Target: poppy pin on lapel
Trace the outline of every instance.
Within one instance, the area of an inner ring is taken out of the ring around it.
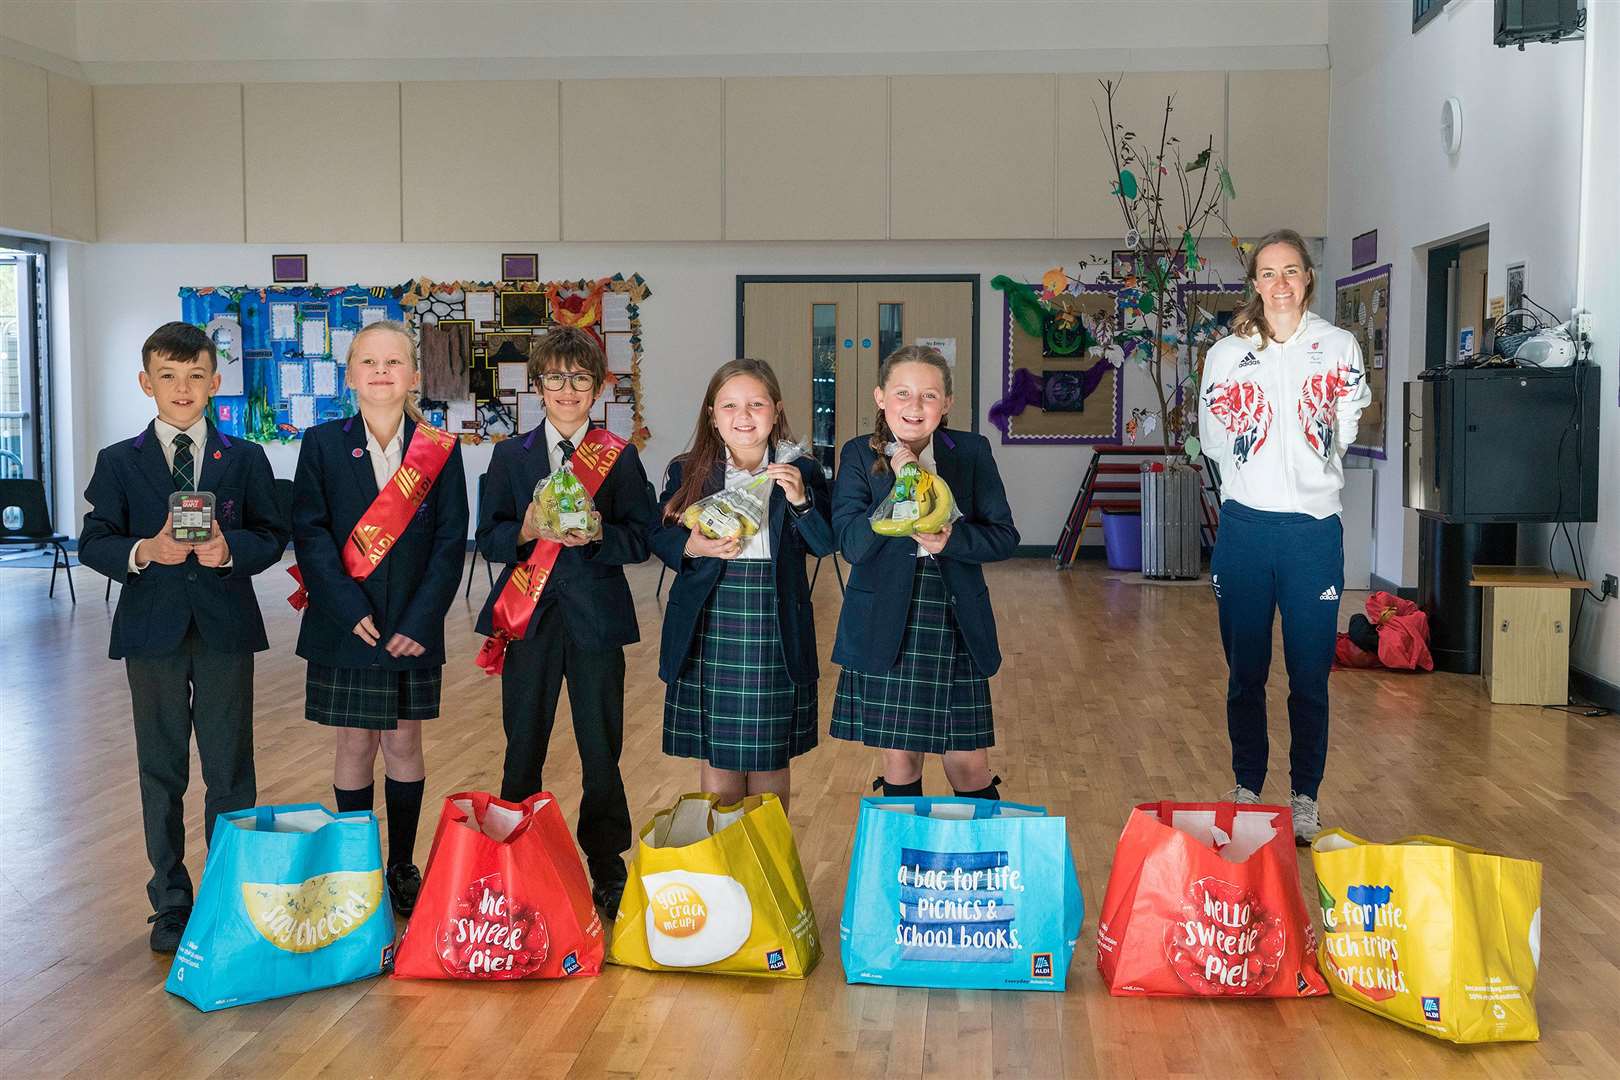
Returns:
[[[363,457],[365,452],[362,448],[357,447],[352,450],[352,456],[356,459]]]

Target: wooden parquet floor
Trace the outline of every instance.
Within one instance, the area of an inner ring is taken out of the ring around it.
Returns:
[[[204,1015],[161,989],[168,962],[146,948],[145,862],[123,665],[104,659],[111,609],[101,603],[102,579],[79,570],[80,604],[47,599],[45,570],[0,571],[0,1076],[13,1077],[597,1077],[1123,1077],[1620,1076],[1620,721],[1490,704],[1477,678],[1354,672],[1333,676],[1334,731],[1323,801],[1325,821],[1376,839],[1426,832],[1545,862],[1544,937],[1538,996],[1541,1042],[1459,1050],[1332,1000],[1225,1002],[1109,998],[1095,970],[1095,914],[1128,807],[1159,798],[1207,799],[1230,786],[1223,706],[1224,672],[1208,588],[1131,585],[1094,563],[1058,575],[1044,561],[1022,560],[987,568],[1007,662],[993,684],[999,741],[992,758],[1008,796],[1066,815],[1088,910],[1067,993],[965,992],[846,985],[837,953],[839,915],[858,801],[876,770],[875,753],[830,740],[796,764],[791,816],[829,956],[805,982],[650,973],[611,967],[597,979],[492,986],[380,980]],[[256,740],[260,802],[330,801],[331,736],[302,720],[303,663],[292,654],[296,617],[283,601],[289,582],[278,570],[258,579],[273,649],[258,658]],[[444,716],[427,732],[428,790],[418,857],[424,859],[437,812],[434,793],[497,785],[502,751],[498,685],[475,667],[472,621],[486,588],[481,567],[471,600],[452,607]],[[644,640],[630,649],[624,770],[636,823],[696,784],[695,765],[662,757],[654,564],[631,569]],[[824,732],[837,671],[827,662],[840,596],[829,564],[817,584]],[[580,769],[567,723],[560,717],[547,778],[572,822]],[[1278,650],[1272,693],[1272,797],[1286,796],[1285,687]],[[201,783],[195,772],[188,798],[193,875],[201,878]],[[947,790],[936,762],[925,777],[932,793]],[[1342,617],[1359,610],[1365,595],[1350,593]],[[1307,857],[1300,857],[1307,896],[1315,895]]]

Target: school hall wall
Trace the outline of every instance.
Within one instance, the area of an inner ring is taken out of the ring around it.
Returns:
[[[644,452],[650,477],[656,485],[668,460],[687,446],[708,375],[735,353],[737,274],[849,274],[980,274],[979,429],[991,441],[1025,545],[1054,544],[1091,453],[1087,446],[1004,446],[987,418],[988,407],[1002,395],[1003,298],[987,284],[998,273],[1035,281],[1049,267],[1095,252],[1106,253],[1112,240],[992,241],[754,244],[548,244],[539,247],[542,277],[571,279],[634,272],[644,275],[654,295],[640,308],[646,351],[642,367],[645,419],[652,436]],[[273,245],[102,244],[78,246],[70,268],[75,354],[82,356],[73,373],[74,421],[70,435],[78,486],[58,491],[61,506],[83,514],[82,490],[99,447],[137,433],[153,414],[137,383],[140,343],[157,324],[179,316],[178,288],[188,285],[266,281]],[[324,284],[395,284],[419,275],[439,280],[490,279],[509,244],[302,245],[309,252],[311,280]],[[1146,379],[1134,369],[1127,372],[1125,407],[1156,405]],[[266,445],[276,475],[291,478],[299,443]],[[469,476],[485,470],[492,447],[463,445]],[[966,377],[969,356],[963,342],[957,368]],[[1221,273],[1235,276],[1239,268],[1228,259]],[[959,409],[952,424],[972,426]]]
[[[1588,197],[1586,222],[1581,217],[1582,135],[1589,122],[1596,138],[1586,154],[1590,192],[1611,193],[1620,186],[1615,135],[1620,98],[1615,87],[1620,60],[1613,25],[1620,17],[1613,4],[1590,4],[1588,40],[1501,50],[1492,45],[1493,4],[1488,0],[1452,0],[1438,17],[1413,34],[1409,4],[1330,4],[1331,146],[1329,226],[1322,284],[1330,295],[1334,278],[1350,273],[1350,238],[1377,228],[1380,262],[1392,262],[1387,460],[1375,463],[1374,574],[1405,587],[1418,581],[1418,518],[1403,507],[1402,384],[1423,370],[1427,247],[1489,228],[1488,297],[1505,295],[1507,265],[1525,262],[1527,294],[1565,319],[1576,302],[1582,251],[1586,253],[1587,306],[1600,312],[1594,362],[1602,367],[1603,394],[1599,523],[1582,529],[1591,574],[1620,573],[1620,414],[1615,411],[1618,322],[1613,246],[1620,235],[1612,196]],[[1587,603],[1571,663],[1613,684],[1620,684],[1620,604]],[[1462,100],[1464,134],[1459,154],[1447,156],[1440,135],[1441,103],[1452,95]],[[1540,526],[1520,529],[1521,561],[1546,563],[1548,531]],[[1583,77],[1589,48],[1599,80],[1592,117],[1583,116]],[[1556,567],[1570,568],[1561,538],[1553,555]]]

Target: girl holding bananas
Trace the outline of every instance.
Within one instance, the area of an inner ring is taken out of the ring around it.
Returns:
[[[879,411],[873,435],[850,440],[842,449],[832,506],[833,532],[851,568],[832,659],[843,666],[834,703],[831,735],[881,749],[883,773],[873,785],[889,796],[921,795],[923,753],[941,753],[947,779],[958,796],[999,799],[987,756],[995,733],[988,683],[1001,661],[994,620],[981,566],[1011,557],[1020,539],[988,441],[978,434],[942,427],[952,404],[950,366],[935,348],[903,345],[881,364],[874,396]]]
[[[793,444],[776,375],[763,360],[739,359],[723,364],[710,380],[689,450],[671,463],[661,498],[662,519],[650,532],[652,551],[677,573],[665,608],[659,674],[667,686],[663,746],[667,755],[700,759],[700,788],[731,804],[750,794],[772,792],[788,805],[790,759],[816,746],[818,659],[805,557],[829,555],[833,549],[826,482],[819,464]]]

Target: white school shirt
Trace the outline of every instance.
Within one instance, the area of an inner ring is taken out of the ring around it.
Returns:
[[[1364,364],[1354,336],[1313,313],[1307,313],[1288,340],[1260,347],[1260,336],[1230,336],[1212,345],[1206,357],[1200,394],[1198,431],[1203,453],[1220,466],[1221,496],[1257,510],[1307,514],[1320,520],[1340,513],[1344,454],[1355,438],[1361,413],[1372,399]]]
[[[758,531],[743,545],[736,559],[767,559],[771,558],[769,501],[772,493],[771,489],[775,482],[771,481],[753,493],[766,508],[766,513]],[[762,475],[771,458],[768,452],[754,471],[746,470],[734,465],[729,448],[726,455],[724,485],[726,489],[742,487]]]
[[[386,445],[379,444],[371,430],[361,417],[360,421],[364,427],[366,438],[366,448],[379,493],[384,490],[391,479],[402,463],[404,449],[403,438],[405,424],[403,415],[394,434]]]
[[[561,441],[565,438],[548,419],[544,423],[550,468],[549,472],[554,472],[562,468],[565,460],[560,448]],[[587,418],[572,434],[565,437],[577,450],[583,437],[588,433],[590,425]]]
[[[203,456],[207,439],[207,417],[200,417],[193,425],[186,429],[180,429],[159,418],[155,419],[153,427],[167,466],[172,475],[174,464],[174,440],[183,430],[191,439],[193,460],[192,464],[193,486],[194,490],[201,473]],[[138,574],[150,564],[137,564],[136,557],[137,544],[131,547],[127,563],[128,573]],[[228,560],[220,568],[228,568],[233,560]]]

